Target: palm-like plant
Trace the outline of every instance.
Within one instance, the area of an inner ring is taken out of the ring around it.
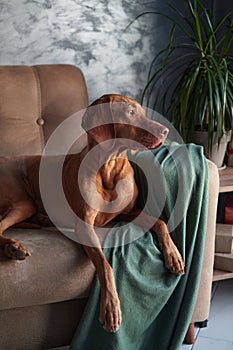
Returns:
[[[218,144],[226,130],[233,130],[233,67],[232,62],[233,22],[231,18],[233,11],[229,12],[215,24],[212,12],[207,9],[200,0],[184,0],[187,10],[185,14],[173,5],[168,4],[169,10],[172,14],[168,14],[155,11],[147,11],[137,17],[150,13],[165,16],[172,24],[168,45],[155,56],[149,69],[148,80],[142,95],[142,103],[147,97],[147,105],[150,105],[153,98],[153,108],[158,109],[165,115],[170,115],[170,119],[173,124],[180,132],[184,140],[190,139],[195,129],[208,130],[208,147],[211,152],[213,137]],[[183,37],[175,36],[175,32],[178,28]]]

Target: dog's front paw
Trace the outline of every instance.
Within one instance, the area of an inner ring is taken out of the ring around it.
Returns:
[[[7,257],[12,259],[19,260],[24,260],[26,257],[31,255],[29,251],[23,245],[16,241],[12,239],[9,239],[5,245],[4,247],[4,251]]]
[[[121,314],[120,301],[118,295],[117,295],[113,297],[109,297],[101,296],[100,312],[100,316],[99,319],[102,324],[104,329],[109,332],[114,333],[118,331],[122,320]]]
[[[184,270],[185,265],[183,261],[182,257],[174,243],[172,241],[167,245],[162,248],[164,249],[162,249],[165,261],[165,265],[172,273],[182,275],[185,273]]]

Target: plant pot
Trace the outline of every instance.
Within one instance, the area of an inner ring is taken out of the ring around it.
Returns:
[[[218,146],[217,142],[213,142],[211,154],[208,150],[208,133],[204,131],[194,131],[192,139],[192,142],[203,146],[204,148],[204,153],[207,158],[216,164],[219,169],[223,166],[223,162],[227,147],[227,145],[231,138],[231,131],[227,131],[223,136]],[[216,140],[215,133],[213,139]]]

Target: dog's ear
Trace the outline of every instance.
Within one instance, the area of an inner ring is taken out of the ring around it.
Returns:
[[[112,102],[110,96],[111,95],[105,95],[100,98],[91,104],[87,109],[83,117],[82,122],[82,126],[85,131],[94,138],[97,143],[100,143],[109,139],[115,138],[114,122],[111,107]]]

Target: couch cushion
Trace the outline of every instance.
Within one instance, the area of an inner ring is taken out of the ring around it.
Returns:
[[[33,66],[36,72],[39,81],[41,94],[41,117],[43,121],[43,130],[45,141],[46,142],[51,134],[59,124],[76,112],[81,110],[87,107],[88,103],[87,93],[85,81],[82,73],[80,69],[71,65],[63,65],[41,65]]]
[[[39,95],[40,93],[34,71],[31,67],[19,66],[0,66],[0,150],[0,155],[39,154],[44,144],[43,133],[41,127],[38,123],[41,114],[40,110]]]
[[[92,263],[85,254],[81,246],[57,231],[41,230],[10,229],[6,232],[6,236],[11,237],[18,240],[27,247],[32,255],[21,261],[11,260],[6,258],[0,249],[0,309],[7,309],[34,305],[47,304],[75,298],[82,298],[88,296],[95,271],[94,267]]]
[[[65,119],[77,112],[86,108],[88,101],[85,80],[80,69],[74,66],[68,65],[39,65],[35,66],[0,66],[0,155],[17,155],[40,154],[43,149],[45,144],[52,133]],[[82,117],[82,113],[78,113],[78,119]]]

